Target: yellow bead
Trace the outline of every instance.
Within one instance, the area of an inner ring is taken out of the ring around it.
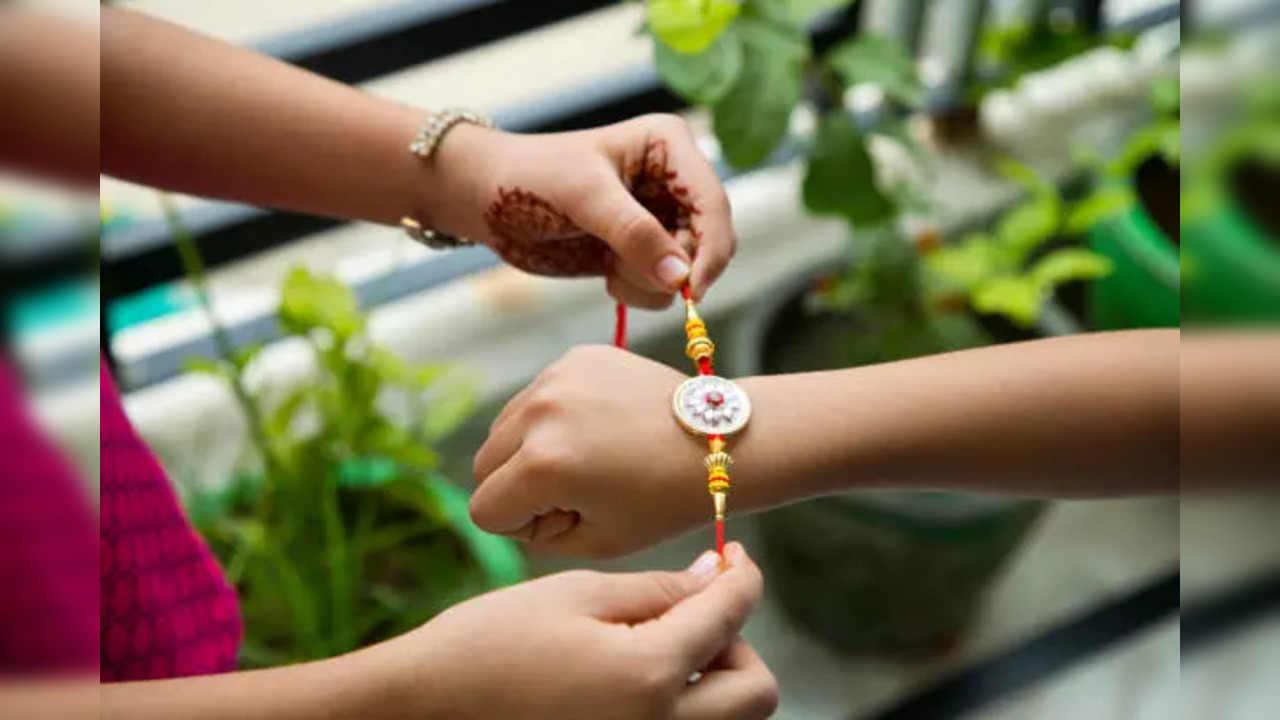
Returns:
[[[709,447],[712,452],[715,453],[723,452],[726,447],[726,443],[724,439],[719,437],[709,439]]]
[[[727,470],[721,466],[716,466],[709,469],[708,482],[715,482],[722,481],[727,484],[729,480],[729,476]]]
[[[726,480],[713,480],[708,483],[708,489],[710,493],[714,495],[721,494],[727,494],[730,488],[730,483]]]
[[[686,347],[686,354],[695,361],[702,358],[710,358],[714,354],[715,346],[711,340],[705,337],[697,337],[689,340]]]

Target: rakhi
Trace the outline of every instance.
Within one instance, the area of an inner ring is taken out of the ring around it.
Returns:
[[[708,336],[706,325],[697,312],[687,283],[681,290],[686,309],[685,331],[686,337],[686,354],[696,365],[697,375],[682,382],[673,393],[672,408],[675,418],[684,429],[692,434],[706,437],[709,450],[703,461],[707,472],[707,486],[713,502],[717,554],[724,556],[725,524],[728,495],[731,487],[730,470],[734,461],[727,451],[727,438],[745,427],[751,415],[750,400],[740,386],[727,379],[715,375],[713,363],[715,344]],[[615,346],[626,347],[626,306],[618,303]]]

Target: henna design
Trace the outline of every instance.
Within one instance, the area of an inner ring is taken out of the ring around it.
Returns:
[[[683,229],[692,229],[692,217],[700,213],[689,197],[688,188],[678,182],[678,173],[670,168],[668,146],[665,140],[654,140],[647,145],[645,153],[635,162],[629,163],[624,172],[624,179],[633,196],[658,219],[662,226],[672,232]]]
[[[615,254],[604,241],[583,231],[549,201],[534,193],[516,187],[499,189],[484,218],[492,237],[491,248],[510,265],[533,274],[557,277],[576,277],[608,274]],[[633,196],[669,231],[690,230],[696,239],[701,236],[692,226],[692,218],[699,212],[689,198],[688,188],[676,182],[678,173],[670,169],[666,141],[657,140],[648,144],[643,155],[624,169],[623,181]]]
[[[518,189],[501,189],[486,215],[487,226],[494,237],[492,249],[510,265],[530,273],[558,277],[575,277],[606,274],[612,252],[602,240],[585,233],[546,200],[532,193]]]

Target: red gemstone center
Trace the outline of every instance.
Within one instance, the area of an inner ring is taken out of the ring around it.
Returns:
[[[706,394],[705,399],[708,405],[714,407],[718,407],[724,403],[725,399],[723,394],[718,391],[711,391]]]

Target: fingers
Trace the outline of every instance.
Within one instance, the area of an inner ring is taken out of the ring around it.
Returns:
[[[746,642],[737,639],[721,656],[718,667],[707,672],[700,681],[690,687],[678,701],[674,717],[678,720],[717,720],[721,718],[734,718],[738,720],[760,720],[772,716],[779,704],[779,692],[776,679],[766,665]]]
[[[733,230],[731,208],[727,194],[713,167],[698,148],[695,139],[685,126],[681,132],[672,132],[668,140],[669,161],[681,180],[687,184],[688,193],[697,211],[694,221],[697,244],[689,280],[694,299],[700,300],[709,288],[719,277],[736,251],[736,236]]]
[[[631,267],[644,280],[649,292],[675,292],[688,279],[691,259],[668,230],[630,194],[619,178],[608,175],[598,186],[596,191],[582,195],[577,202],[569,203],[566,209],[571,220],[584,231],[604,240],[618,256],[621,262]]]
[[[715,579],[719,562],[714,552],[708,552],[699,557],[687,570],[678,572],[649,572],[600,576],[605,580],[581,595],[585,604],[584,609],[600,620],[613,623],[638,624],[654,620],[689,598],[704,590]]]
[[[522,481],[520,466],[520,452],[514,458],[485,477],[472,496],[470,503],[471,518],[476,525],[487,532],[528,540],[534,537],[536,528],[535,523],[538,517],[556,509],[540,502],[532,492],[533,483]]]
[[[655,641],[666,647],[675,647],[686,664],[685,671],[691,673],[705,668],[738,637],[747,620],[759,601],[763,591],[763,580],[759,570],[739,544],[733,543],[726,548],[726,568],[705,590],[681,602],[660,618],[643,629],[656,636]]]

